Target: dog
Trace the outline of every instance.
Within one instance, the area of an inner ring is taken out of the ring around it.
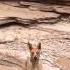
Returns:
[[[41,47],[41,43],[37,43],[39,44],[37,46],[33,46],[32,44],[28,42],[28,46],[30,55],[31,56],[27,58],[27,69],[25,70],[41,70],[41,66],[42,68],[40,61],[39,57],[40,58]]]

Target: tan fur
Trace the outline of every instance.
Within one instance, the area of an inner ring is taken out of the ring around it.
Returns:
[[[30,57],[27,58],[27,70],[41,70],[41,66],[42,67],[39,59],[40,57],[41,45],[39,42],[38,46],[34,47],[33,48],[32,44],[28,43],[28,45],[30,53]]]

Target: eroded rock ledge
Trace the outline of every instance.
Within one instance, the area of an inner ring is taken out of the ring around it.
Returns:
[[[37,3],[31,2],[27,2],[23,1],[21,2],[17,3],[19,2],[1,2],[0,5],[0,25],[7,23],[13,22],[25,24],[29,24],[40,23],[55,23],[61,20],[61,18],[64,18],[62,17],[67,18],[68,17],[69,19],[70,15],[70,6],[66,6],[56,5],[50,5]]]

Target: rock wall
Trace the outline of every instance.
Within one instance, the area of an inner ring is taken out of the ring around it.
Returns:
[[[0,25],[5,24],[11,22],[19,23],[23,24],[27,24],[27,25],[31,24],[40,23],[54,23],[58,22],[62,20],[69,20],[70,18],[70,6],[60,5],[50,4],[46,4],[31,2],[27,2],[23,1],[17,2],[11,2],[7,1],[9,2],[5,1],[6,2],[2,1],[0,4],[0,9],[1,7],[0,14]],[[22,14],[24,15],[21,15]]]
[[[3,0],[4,1],[22,1],[35,2],[46,3],[55,4],[68,5],[70,5],[70,0]],[[2,0],[1,0],[1,1],[2,1]]]
[[[1,2],[0,3],[0,70],[26,70],[27,57],[30,55],[28,55],[29,53],[28,47],[27,45],[28,41],[32,41],[37,40],[35,41],[39,40],[41,43],[41,48],[42,46],[40,60],[43,67],[43,69],[41,70],[70,70],[70,29],[69,25],[68,26],[64,31],[62,27],[64,26],[65,29],[65,25],[63,24],[68,24],[70,23],[70,6],[63,5],[47,4],[39,3],[35,2],[31,2],[19,1],[20,2],[14,1],[16,2],[10,1],[3,1]],[[69,32],[65,31],[68,29],[69,29]],[[58,24],[56,28],[55,27],[56,24]],[[58,27],[59,25],[60,24],[61,24],[60,27]],[[60,29],[58,31],[57,27],[58,28]]]

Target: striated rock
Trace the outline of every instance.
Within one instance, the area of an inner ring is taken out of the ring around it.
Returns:
[[[51,12],[46,12],[36,11],[32,11],[28,9],[24,8],[23,9],[21,8],[17,8],[9,6],[2,4],[0,6],[1,10],[0,11],[0,17],[18,17],[24,19],[33,19],[46,18],[44,17],[49,18],[55,18],[59,17],[59,14],[58,14]],[[15,13],[16,13],[16,14],[15,15]],[[23,15],[22,16],[22,14],[23,14]]]
[[[1,7],[0,13],[0,17],[17,17],[25,19],[32,19],[45,18],[45,17],[50,18],[54,17],[55,18],[59,17],[59,14],[48,12],[34,11],[32,11],[28,9],[25,8],[21,9],[23,8],[18,8],[9,6],[2,4],[0,4],[0,9]],[[16,14],[15,15],[15,13],[16,13]],[[22,16],[22,14],[23,14],[23,15]],[[48,14],[49,14],[49,15],[48,16]]]
[[[0,20],[0,25],[2,25],[6,23],[16,22],[15,18],[13,17],[1,17]]]
[[[56,5],[51,5],[47,6],[43,6],[36,9],[40,9],[38,10],[46,12],[48,11],[55,12],[63,14],[63,13],[70,14],[70,6],[66,6]]]
[[[22,24],[34,24],[34,23],[38,23],[39,21],[37,19],[45,19],[47,22],[51,21],[50,22],[52,22],[51,20],[53,19],[56,19],[60,17],[60,14],[54,13],[54,12],[43,12],[43,11],[39,11],[40,10],[32,11],[32,10],[30,10],[29,8],[18,8],[18,7],[12,7],[12,6],[9,6],[4,4],[0,4],[0,25],[4,24],[4,23],[10,23],[10,22],[22,23]],[[49,21],[47,21],[48,19],[51,19]],[[16,14],[15,13],[16,13]],[[23,14],[23,15],[22,15]],[[47,19],[47,20],[46,20]],[[55,22],[55,21],[54,21]]]
[[[17,1],[13,2],[15,1],[0,1],[2,3],[6,5],[17,7],[20,6],[19,2]]]
[[[63,14],[63,13],[70,14],[70,6],[66,6],[56,5],[42,5],[38,6],[32,5],[29,7],[29,9],[34,10],[39,10],[45,12],[55,12]]]
[[[54,1],[50,0],[14,0],[16,3],[12,3],[10,4],[14,6],[19,6],[21,4],[22,6],[23,3],[22,2],[24,1],[27,2],[25,1],[30,2],[38,2],[48,4],[53,4],[66,5],[70,5],[70,0],[52,0]],[[10,0],[3,0],[5,1],[9,1]],[[8,3],[6,2],[4,3],[9,4],[9,2]],[[13,2],[13,0],[11,1],[12,2]],[[17,1],[18,2],[16,2],[16,1]]]
[[[45,23],[52,24],[53,22],[53,24],[59,21],[59,19],[55,18],[57,19],[52,19],[42,18],[37,20],[39,24],[40,23]]]
[[[63,13],[70,14],[70,6],[55,6],[54,8],[56,12],[61,13]]]

